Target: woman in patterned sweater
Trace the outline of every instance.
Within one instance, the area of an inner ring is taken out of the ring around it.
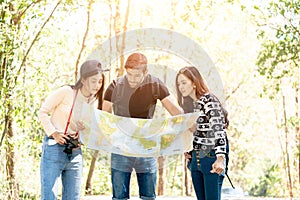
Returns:
[[[178,102],[180,106],[184,109],[185,113],[192,112],[200,112],[199,116],[197,120],[196,126],[193,131],[194,138],[193,143],[193,151],[185,153],[185,156],[188,160],[189,170],[190,168],[194,188],[198,200],[220,200],[222,183],[223,183],[225,165],[226,143],[226,134],[225,129],[227,121],[228,123],[227,117],[217,97],[210,93],[208,88],[196,67],[183,67],[178,73],[176,77],[176,86]]]

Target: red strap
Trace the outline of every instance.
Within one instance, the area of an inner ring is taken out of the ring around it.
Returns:
[[[64,133],[64,135],[66,135],[70,122],[71,117],[73,109],[76,99],[78,93],[78,89],[77,88],[75,95],[72,106],[70,112],[66,127]],[[78,132],[75,133],[78,135]]]

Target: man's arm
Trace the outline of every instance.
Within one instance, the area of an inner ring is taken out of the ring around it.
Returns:
[[[112,113],[112,102],[105,100],[103,101],[102,110],[107,112]]]
[[[183,109],[178,105],[171,100],[170,95],[161,100],[161,102],[163,106],[172,116],[182,114],[184,113]]]

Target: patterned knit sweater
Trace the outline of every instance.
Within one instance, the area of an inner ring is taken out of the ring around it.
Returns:
[[[204,151],[204,153],[209,153],[213,148],[216,154],[226,154],[226,138],[225,123],[225,119],[223,111],[220,103],[218,99],[213,95],[209,93],[206,93],[198,100],[194,102],[194,112],[200,112],[199,118],[197,120],[197,129],[194,133],[194,137],[193,146],[194,149]]]

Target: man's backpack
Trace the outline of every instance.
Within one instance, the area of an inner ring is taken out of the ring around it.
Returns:
[[[126,92],[127,92],[125,86],[125,75],[123,75],[115,80],[116,82],[115,81],[116,86],[113,92],[113,96],[112,97],[114,98],[113,107],[114,113],[123,114],[124,110],[129,110],[129,105],[123,105],[123,97]],[[159,79],[156,77],[152,76],[148,74],[145,78],[145,80],[141,86],[139,86],[139,89],[143,90],[143,87],[151,85],[151,93],[154,101],[156,105],[156,101],[160,98],[160,88]],[[152,116],[147,116],[150,118],[152,118]]]

